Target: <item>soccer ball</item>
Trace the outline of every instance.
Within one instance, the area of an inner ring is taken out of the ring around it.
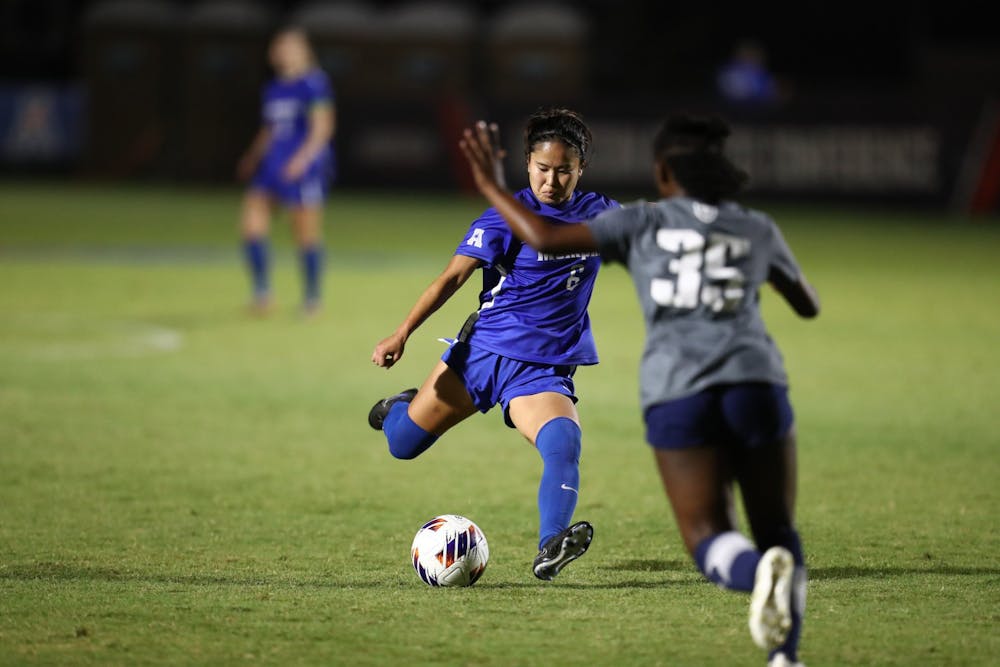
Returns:
[[[489,556],[487,540],[481,529],[471,520],[459,515],[447,514],[435,517],[426,523],[417,531],[411,547],[412,564],[420,579],[430,586],[471,586],[479,579],[486,567]]]

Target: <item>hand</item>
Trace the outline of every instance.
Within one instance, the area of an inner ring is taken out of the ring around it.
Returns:
[[[372,362],[376,365],[387,369],[391,367],[400,360],[403,354],[405,346],[405,336],[399,333],[395,333],[377,344],[372,355]]]
[[[496,123],[488,124],[484,121],[478,121],[474,128],[467,128],[463,133],[463,137],[460,141],[460,147],[469,163],[477,188],[482,192],[491,188],[506,189],[503,168],[503,160],[506,156],[506,151],[500,148],[500,137],[499,128]]]
[[[304,156],[300,154],[295,154],[285,165],[282,172],[283,179],[288,182],[296,181],[304,175],[309,166],[309,160]]]
[[[248,181],[251,179],[258,165],[258,161],[254,156],[249,153],[247,153],[238,161],[236,169],[236,175],[239,180],[243,182]]]

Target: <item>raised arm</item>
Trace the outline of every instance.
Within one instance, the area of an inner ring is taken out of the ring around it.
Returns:
[[[381,367],[390,368],[401,359],[409,336],[429,317],[441,307],[468,279],[480,265],[479,259],[462,255],[455,255],[440,275],[429,285],[418,299],[403,322],[399,325],[394,333],[381,341],[375,346],[372,356],[372,362]]]
[[[798,315],[804,318],[814,318],[820,313],[820,303],[818,295],[815,289],[806,279],[804,275],[800,273],[797,280],[790,280],[783,272],[773,270],[769,276],[769,281]]]
[[[475,127],[464,131],[460,146],[468,161],[478,190],[498,212],[518,238],[540,252],[555,254],[575,252],[589,252],[597,250],[597,244],[587,225],[551,225],[518,202],[504,185],[502,174],[502,163],[505,152],[498,148],[499,127],[479,121]]]

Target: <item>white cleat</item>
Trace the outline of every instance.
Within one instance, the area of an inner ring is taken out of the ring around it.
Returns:
[[[777,653],[768,660],[768,667],[805,667],[804,663],[790,660],[784,653]]]
[[[791,553],[783,547],[772,547],[763,554],[756,570],[754,587],[752,592],[749,619],[749,629],[754,642],[763,649],[770,650],[780,646],[785,640],[792,624],[791,603],[792,583],[794,563]],[[793,662],[777,663],[791,665]]]

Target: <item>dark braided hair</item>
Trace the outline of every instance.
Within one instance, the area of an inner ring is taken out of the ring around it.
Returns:
[[[532,114],[528,120],[524,132],[524,147],[526,160],[528,160],[532,151],[537,144],[557,139],[576,152],[580,160],[581,167],[586,166],[590,155],[592,136],[581,115],[571,110],[563,108],[543,108]]]
[[[657,162],[670,168],[674,177],[690,197],[715,205],[722,200],[732,198],[740,192],[749,180],[748,174],[732,163],[724,153],[725,141],[731,131],[727,123],[718,117],[678,114],[670,117],[663,124],[654,141],[654,158]]]

